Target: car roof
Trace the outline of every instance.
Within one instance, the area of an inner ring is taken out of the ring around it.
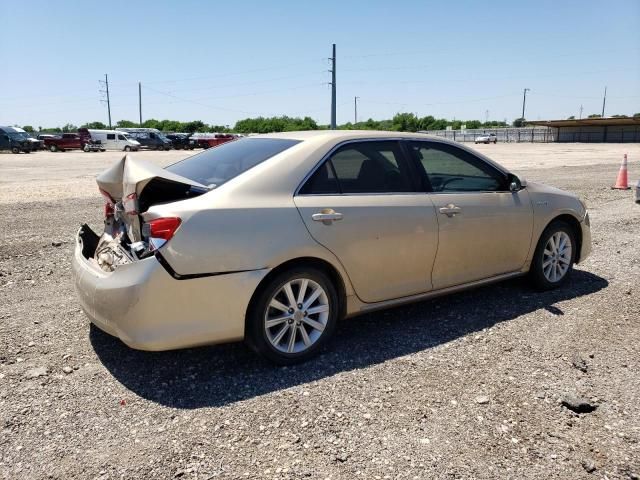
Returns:
[[[322,140],[346,140],[362,138],[362,139],[383,138],[401,138],[426,140],[428,139],[442,141],[442,137],[433,136],[418,132],[414,133],[410,132],[386,131],[372,130],[311,130],[309,131],[298,131],[263,134],[251,136],[250,138],[275,138],[297,140],[303,141],[315,139]]]

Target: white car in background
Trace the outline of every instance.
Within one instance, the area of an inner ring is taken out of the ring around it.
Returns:
[[[496,134],[492,133],[488,134],[486,134],[478,136],[475,138],[475,144],[482,143],[488,144],[491,143],[497,144],[497,138]]]

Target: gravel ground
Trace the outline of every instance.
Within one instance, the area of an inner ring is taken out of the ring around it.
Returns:
[[[119,153],[0,155],[0,474],[0,478],[334,478],[489,478],[638,479],[640,468],[640,207],[632,203],[631,193],[611,190],[623,152],[629,152],[630,179],[640,178],[640,145],[478,145],[477,149],[532,180],[539,180],[578,193],[590,206],[595,250],[564,289],[541,294],[533,292],[523,279],[365,316],[341,323],[330,349],[308,364],[286,368],[271,367],[239,343],[162,353],[137,352],[91,326],[78,307],[71,280],[70,261],[74,234],[81,221],[99,227],[102,204],[92,177],[119,157]],[[578,395],[596,409],[590,413],[575,413],[560,403]],[[135,155],[166,164],[185,155],[180,152],[143,152]]]

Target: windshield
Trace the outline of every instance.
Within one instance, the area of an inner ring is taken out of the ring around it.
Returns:
[[[217,147],[208,149],[200,153],[165,168],[169,171],[185,177],[212,188],[220,185],[266,160],[299,143],[297,140],[266,138],[248,138],[225,143]]]
[[[11,139],[16,140],[24,140],[30,138],[28,134],[25,132],[9,132],[8,134]]]

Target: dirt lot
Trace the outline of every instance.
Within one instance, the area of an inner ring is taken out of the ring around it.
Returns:
[[[100,226],[101,202],[93,177],[121,155],[117,153],[0,154],[0,478],[329,478],[333,479],[374,478],[610,478],[638,479],[640,467],[640,205],[632,204],[631,193],[611,190],[623,152],[629,153],[630,179],[640,179],[640,145],[502,144],[474,146],[528,179],[542,181],[578,193],[590,206],[595,252],[577,268],[569,285],[558,291],[538,294],[519,280],[342,322],[331,348],[314,361],[291,368],[273,368],[238,344],[162,353],[137,352],[90,326],[76,303],[69,267],[74,234],[81,221]],[[559,403],[566,394],[577,394],[598,407],[593,413],[575,414]],[[181,152],[143,152],[134,155],[166,164],[185,155]]]

